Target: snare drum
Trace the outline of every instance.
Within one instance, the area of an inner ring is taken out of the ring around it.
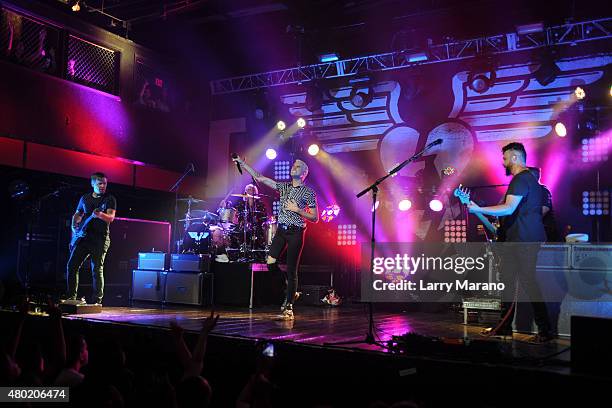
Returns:
[[[234,208],[219,208],[218,213],[220,217],[220,221],[219,222],[225,227],[228,225],[234,225],[238,224],[238,213],[236,209]]]

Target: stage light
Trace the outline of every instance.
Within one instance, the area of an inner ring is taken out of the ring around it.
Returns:
[[[542,86],[546,86],[553,82],[561,72],[560,68],[556,64],[552,58],[553,57],[546,57],[542,62],[539,68],[535,71],[534,75],[538,83]]]
[[[612,98],[612,84],[610,87],[609,94]]]
[[[279,120],[276,125],[277,129],[280,131],[282,131],[286,129],[286,125],[284,121],[280,120]]]
[[[321,218],[323,222],[330,222],[335,219],[339,215],[340,211],[340,207],[336,204],[334,204],[326,207],[322,210],[321,214]]]
[[[288,180],[291,178],[290,173],[291,163],[288,161],[283,161],[285,160],[279,161],[278,160],[274,162],[274,179],[277,180]]]
[[[555,125],[555,133],[560,137],[565,137],[567,134],[567,130],[565,125],[561,122],[557,122]]]
[[[306,125],[306,120],[300,117],[301,118],[298,118],[297,122],[297,126],[300,128],[304,128]]]
[[[266,150],[266,156],[269,160],[273,160],[277,157],[277,153],[275,149],[271,148],[270,148]]]
[[[467,242],[467,224],[466,220],[446,220],[444,226],[444,240],[446,243],[450,243]]]
[[[73,12],[77,12],[81,10],[80,3],[81,2],[77,1],[76,2],[71,8]]]
[[[272,211],[274,216],[278,216],[279,213],[281,208],[280,205],[280,201],[274,201],[272,205]]]
[[[313,85],[308,87],[306,91],[306,95],[305,106],[308,111],[313,112],[317,111],[321,109],[324,97],[323,93],[321,89],[315,85]]]
[[[583,191],[582,196],[583,206],[583,215],[588,216],[593,216],[610,215],[610,193],[607,191]]]
[[[318,145],[316,144],[311,144],[308,148],[308,154],[312,156],[316,156],[319,152],[320,149]]]
[[[417,52],[419,53],[415,53],[407,55],[406,59],[409,63],[413,63],[427,61],[428,57],[426,53],[424,52]]]
[[[410,200],[408,199],[402,199],[398,204],[398,209],[401,211],[407,211],[411,208],[412,204]]]
[[[338,54],[334,53],[328,53],[326,54],[319,55],[319,61],[322,63],[332,62],[340,60]]]
[[[432,199],[429,204],[430,209],[433,211],[438,212],[442,210],[443,209],[443,205],[441,201],[438,199]]]
[[[578,86],[578,87],[575,88],[574,95],[576,96],[577,100],[582,100],[586,97],[586,93],[584,89]]]
[[[581,142],[582,146],[582,161],[586,163],[591,162],[604,162],[608,161],[609,157],[609,153],[612,147],[611,138],[608,136],[602,136],[594,138],[583,138]]]
[[[351,104],[357,108],[363,108],[369,104],[373,99],[374,91],[372,87],[367,87],[367,93],[362,89],[356,87],[351,90],[350,98]]]
[[[337,236],[337,246],[353,246],[357,244],[357,233],[355,224],[342,224],[338,225]]]

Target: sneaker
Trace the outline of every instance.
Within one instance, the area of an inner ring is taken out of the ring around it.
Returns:
[[[294,320],[294,314],[291,305],[290,305],[284,309],[281,314],[277,316],[277,319],[280,320]]]
[[[532,344],[541,345],[546,344],[550,342],[555,339],[555,335],[548,333],[539,333],[541,334],[534,335],[527,339],[527,343]]]
[[[287,302],[286,299],[285,299],[282,304],[280,309],[282,313],[286,308],[287,306]],[[296,292],[294,296],[294,303],[298,300],[301,295],[301,292]]]

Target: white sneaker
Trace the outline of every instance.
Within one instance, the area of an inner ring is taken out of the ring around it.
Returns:
[[[83,298],[79,299],[70,298],[70,299],[63,300],[60,302],[61,304],[74,305],[82,305],[86,304],[86,302]]]

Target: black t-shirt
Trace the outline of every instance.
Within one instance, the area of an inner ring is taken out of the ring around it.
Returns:
[[[90,193],[86,193],[80,199],[76,211],[84,216],[81,225],[84,235],[91,238],[100,238],[105,239],[109,233],[109,225],[104,221],[91,215],[95,209],[98,209],[105,213],[107,209],[116,209],[117,206],[115,197],[109,194],[105,194],[96,198]]]
[[[517,208],[511,215],[500,218],[501,228],[500,240],[508,242],[542,242],[546,241],[546,236],[542,219],[542,207],[544,200],[544,193],[542,187],[527,169],[515,175],[512,179],[505,195],[506,197],[509,195],[521,196],[522,198]]]

